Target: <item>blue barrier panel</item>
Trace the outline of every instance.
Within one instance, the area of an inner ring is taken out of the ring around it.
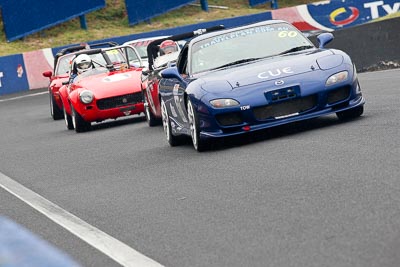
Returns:
[[[253,6],[266,3],[269,2],[271,2],[271,8],[276,9],[278,8],[278,3],[277,1],[279,0],[249,0],[250,7],[251,6]]]
[[[171,10],[176,9],[196,1],[192,0],[176,0],[172,1],[158,0],[125,0],[128,17],[129,24],[132,25],[137,24],[141,22],[147,21],[152,18],[165,13]]]
[[[208,1],[206,0],[200,0],[201,6],[204,11],[208,11],[209,10],[208,7]]]
[[[26,71],[24,66],[24,62],[22,54],[17,54],[19,55],[15,55],[0,57],[0,95],[2,95],[24,91],[29,90],[29,85],[27,79]]]
[[[28,35],[44,29],[96,10],[105,6],[105,0],[71,0],[67,1],[63,0],[42,1],[36,0],[23,0],[13,1],[10,0],[1,2],[0,3],[2,10],[2,15],[5,32],[8,41],[16,40]]]

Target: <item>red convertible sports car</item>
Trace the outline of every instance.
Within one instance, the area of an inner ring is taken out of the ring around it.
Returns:
[[[79,51],[95,47],[115,46],[119,44],[112,42],[94,44],[90,46],[86,44],[65,48],[56,53],[54,60],[54,71],[49,70],[42,73],[43,76],[49,78],[50,82],[48,88],[50,100],[50,111],[51,117],[55,120],[62,119],[63,117],[62,104],[61,99],[59,94],[59,90],[63,82],[68,81],[69,75],[70,63],[76,52]]]
[[[114,119],[144,112],[141,88],[142,88],[141,76],[142,68],[134,66],[142,66],[141,60],[137,52],[132,46],[125,45],[115,47],[94,49],[81,51],[75,54],[71,66],[69,81],[64,83],[59,91],[63,105],[64,117],[68,129],[74,129],[78,132],[83,132],[89,130],[92,122],[99,122],[109,119]]]
[[[147,50],[148,68],[144,69],[142,73],[143,75],[142,79],[144,82],[143,96],[144,102],[146,119],[149,126],[155,126],[161,124],[161,111],[160,98],[158,90],[158,86],[160,77],[160,72],[172,64],[175,64],[181,50],[178,44],[182,43],[189,39],[204,33],[224,29],[224,26],[220,25],[205,29],[201,29],[191,32],[184,33],[162,38],[158,38],[147,44]],[[172,44],[171,40],[179,48],[169,53],[163,53],[163,49],[169,49],[169,44]]]
[[[134,47],[138,52],[141,58],[143,65],[147,67],[148,65],[147,46],[153,41],[158,39],[162,39],[168,36],[156,36],[154,37],[144,38],[132,40],[124,43],[124,45],[129,45]]]

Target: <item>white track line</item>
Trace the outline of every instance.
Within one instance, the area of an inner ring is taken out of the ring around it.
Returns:
[[[85,222],[77,217],[15,181],[7,176],[0,172],[0,187],[4,189],[29,205],[56,223],[69,231],[123,266],[152,267],[161,267],[162,265],[155,261],[140,253],[118,240]]]
[[[46,92],[42,92],[30,94],[19,96],[11,98],[4,99],[0,99],[0,102],[5,102],[19,99],[35,96],[39,95],[48,94],[48,91],[44,91]]]

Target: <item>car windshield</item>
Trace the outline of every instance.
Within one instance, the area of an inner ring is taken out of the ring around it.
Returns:
[[[313,44],[299,31],[294,27],[285,23],[278,23],[267,25],[261,25],[226,33],[196,42],[192,45],[191,60],[191,73],[193,74],[252,61],[264,58],[283,54],[287,54],[307,49],[314,48]]]
[[[129,45],[134,47],[138,52],[142,60],[147,60],[148,57],[147,52],[147,48],[150,43],[154,41],[160,39],[168,37],[166,36],[156,36],[158,37],[151,38],[141,39],[133,41],[128,43]]]
[[[174,52],[157,57],[154,61],[154,68],[159,68],[164,67],[170,62],[176,61],[178,57],[179,53],[179,51],[175,51],[177,52]]]
[[[147,46],[154,40],[147,40],[145,41],[141,41],[130,43],[130,45],[134,47],[138,52],[140,57],[143,59],[147,59]]]
[[[114,65],[125,63],[126,63],[126,60],[120,49],[113,49],[111,50],[107,50],[106,53],[110,60]]]
[[[141,58],[143,59],[147,59],[148,55],[147,57],[147,46],[134,46],[138,52]]]
[[[140,67],[141,65],[141,64],[139,57],[141,56],[136,53],[135,52],[133,48],[129,47],[128,46],[127,50],[129,61],[129,62],[131,66]]]
[[[109,72],[110,71],[106,68],[102,67],[98,67],[89,70],[75,77],[74,82],[77,82],[89,76],[97,75],[100,74]]]
[[[74,56],[73,54],[69,55],[66,55],[62,57],[60,57],[57,63],[56,69],[55,72],[55,76],[59,76],[64,75],[69,73],[71,61]]]

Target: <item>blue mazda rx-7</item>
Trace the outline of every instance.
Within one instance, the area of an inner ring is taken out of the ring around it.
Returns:
[[[188,41],[181,51],[176,63],[170,63],[170,67],[164,70],[159,85],[159,90],[164,131],[170,145],[174,146],[180,143],[183,136],[191,136],[194,148],[199,151],[208,150],[211,139],[235,135],[334,113],[341,120],[356,118],[362,114],[365,101],[362,95],[355,67],[350,57],[342,51],[324,48],[333,38],[332,33],[323,33],[318,36],[319,47],[315,47],[310,40],[292,25],[283,21],[273,20],[201,35]]]

